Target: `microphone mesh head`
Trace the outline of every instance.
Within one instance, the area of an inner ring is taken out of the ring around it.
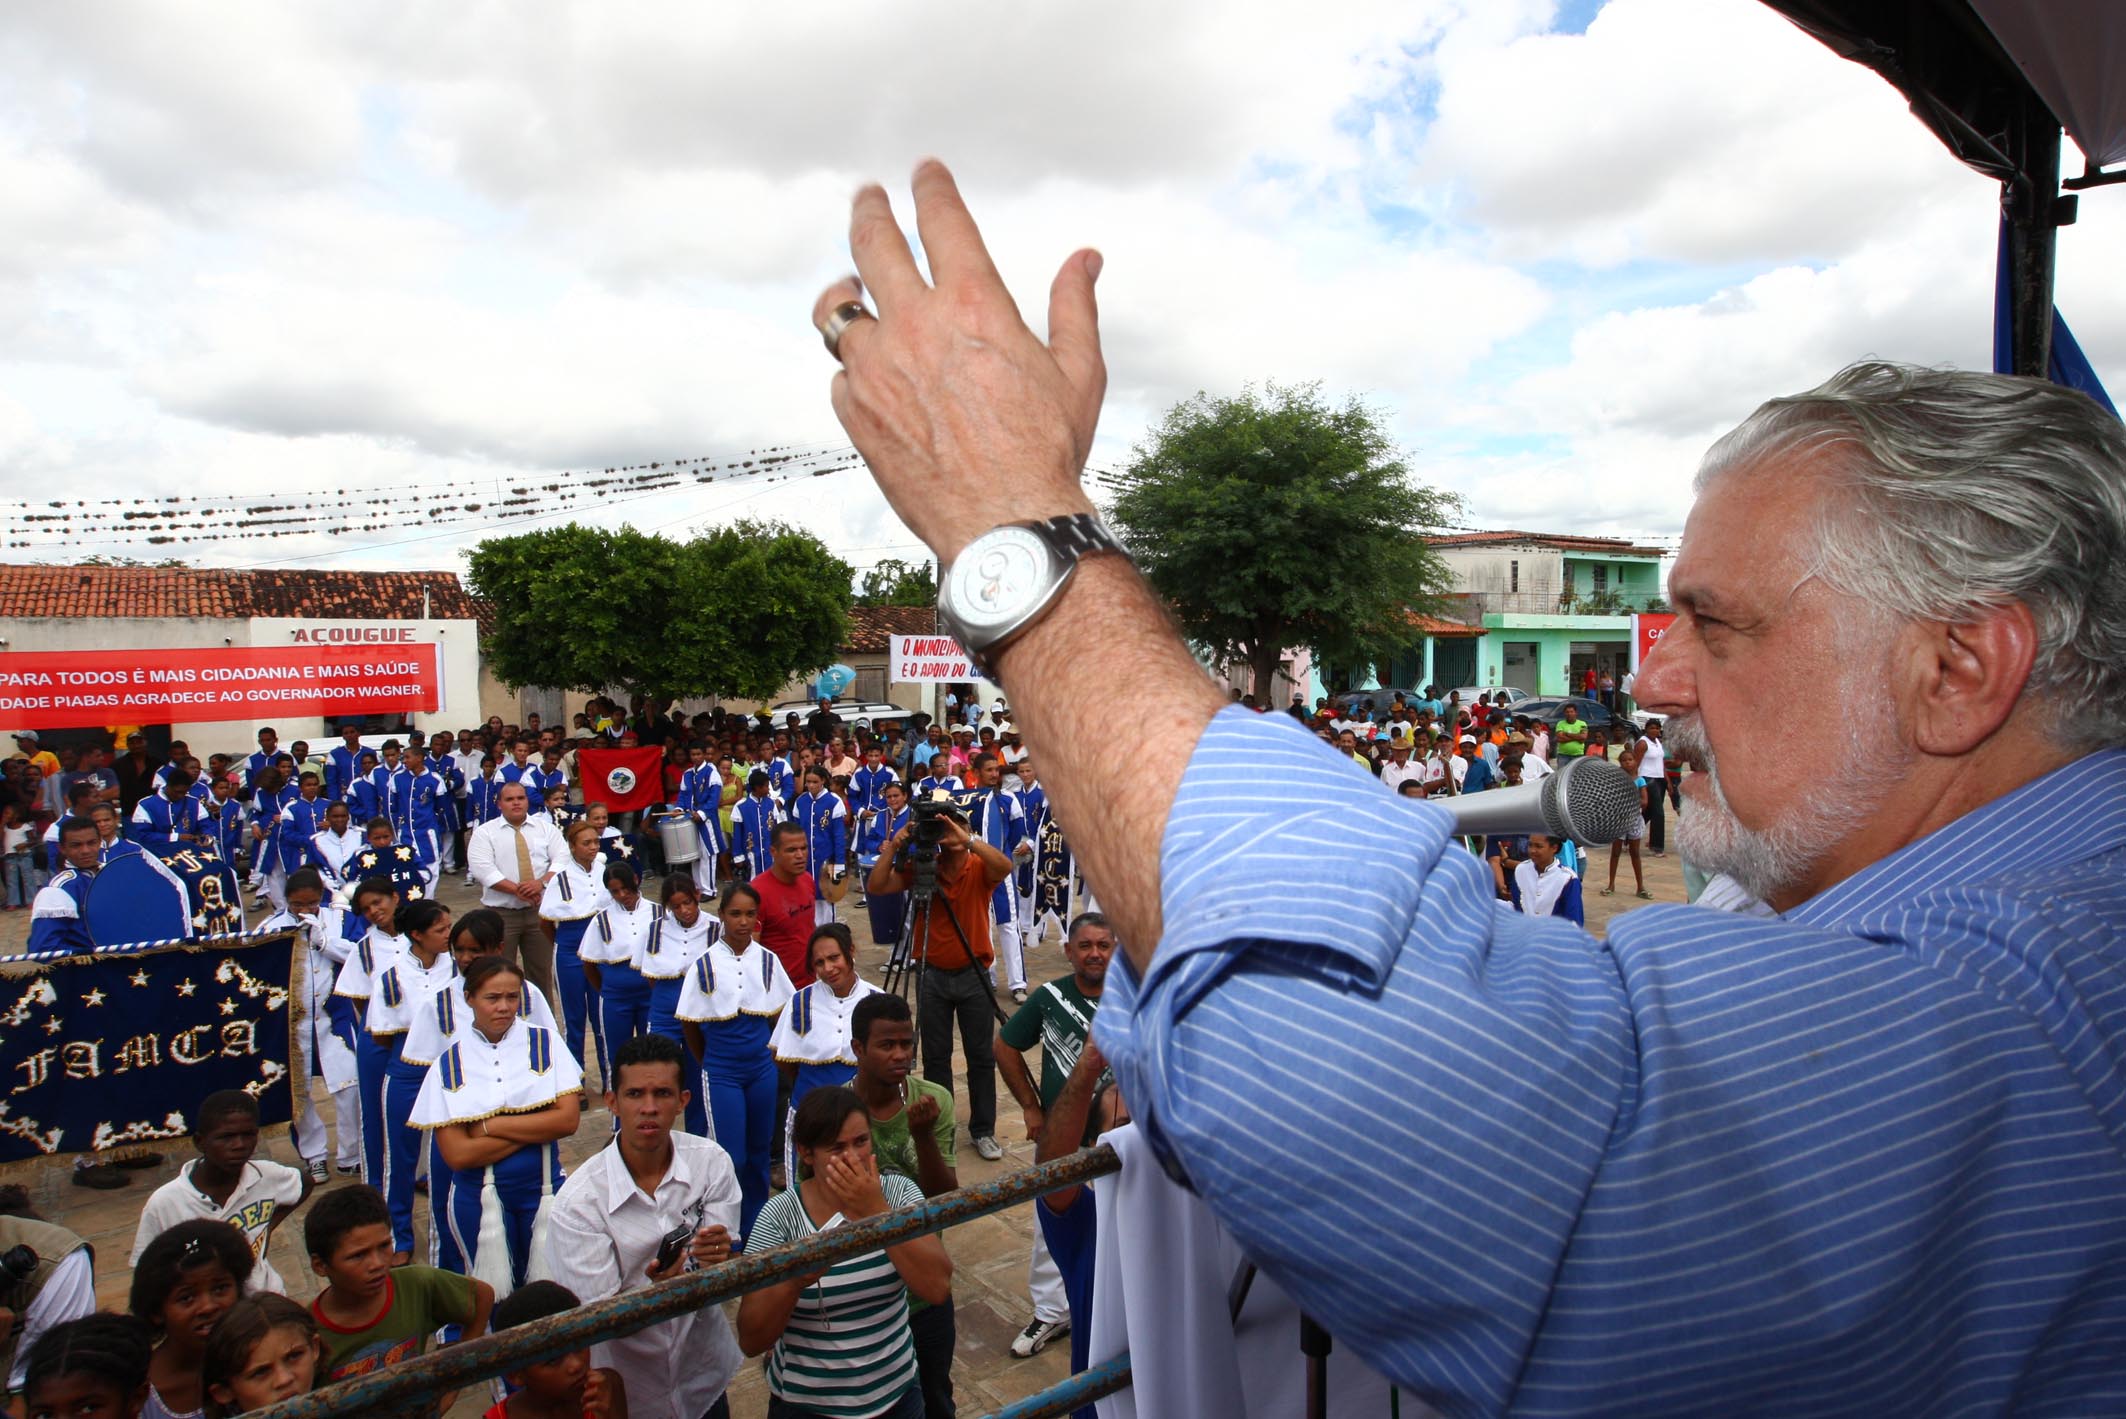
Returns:
[[[1632,777],[1606,758],[1571,759],[1545,780],[1541,801],[1543,813],[1553,834],[1593,844],[1616,841],[1627,834],[1638,812],[1638,789]]]

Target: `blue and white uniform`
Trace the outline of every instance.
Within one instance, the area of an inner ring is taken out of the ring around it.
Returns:
[[[581,943],[595,916],[612,903],[603,883],[604,859],[595,855],[589,868],[580,866],[571,855],[559,860],[546,883],[538,911],[542,919],[555,923],[554,979],[564,1038],[571,1054],[582,1061],[593,1005],[580,954]]]
[[[1034,852],[1014,863],[1013,886],[1017,896],[1022,955],[1029,936],[1035,944],[1041,939],[1043,927],[1034,910],[1036,860]],[[1019,802],[1024,828],[1023,840],[1038,849],[1043,829],[1050,817],[1045,791],[1037,781],[1032,785],[1007,788]]]
[[[531,767],[524,775],[524,781],[528,786],[534,804],[544,804],[549,790],[555,787],[568,788],[569,780],[566,770],[558,766],[549,771],[543,767]]]
[[[537,795],[536,780],[533,776],[541,772],[541,767],[539,763],[529,758],[520,763],[513,758],[501,762],[496,776],[502,783],[514,783],[523,782],[532,794],[535,806],[540,800]]]
[[[1026,823],[1017,796],[1000,789],[977,791],[966,800],[973,831],[1005,856],[1014,859],[1026,836]],[[1015,880],[1009,876],[992,893],[993,933],[996,949],[1006,968],[1008,988],[1016,992],[1028,987],[1019,932],[1018,897]]]
[[[202,831],[209,836],[223,861],[234,867],[244,846],[246,821],[243,804],[233,796],[225,800],[209,800],[206,805],[207,815]]]
[[[365,845],[365,839],[359,830],[351,826],[343,832],[335,833],[326,826],[311,836],[306,856],[307,863],[321,873],[329,889],[335,892],[352,887],[358,876],[352,865],[354,857]]]
[[[1585,919],[1581,882],[1577,875],[1560,860],[1554,860],[1548,869],[1539,872],[1531,859],[1518,864],[1509,880],[1510,895],[1516,908],[1529,916],[1559,916],[1584,927]]]
[[[331,803],[322,797],[305,799],[298,795],[284,804],[280,810],[275,828],[279,841],[279,856],[285,870],[290,871],[310,863],[312,839],[325,828],[325,813]]]
[[[351,1036],[353,1021],[349,1002],[335,994],[336,979],[354,945],[346,933],[347,911],[327,904],[314,917],[298,918],[282,910],[264,921],[261,930],[292,928],[303,930],[306,942],[304,1016],[297,1026],[302,1071],[295,1090],[301,1110],[292,1127],[297,1152],[306,1162],[323,1161],[328,1147],[326,1128],[313,1100],[309,1079],[322,1078],[333,1098],[339,1132],[338,1163],[348,1169],[361,1162],[360,1098],[359,1079]]]
[[[721,922],[705,910],[699,913],[693,927],[685,927],[668,911],[659,911],[651,922],[634,955],[633,966],[644,979],[649,991],[648,1030],[673,1040],[692,1057],[676,1014],[686,976],[711,942],[722,938]],[[706,1097],[698,1090],[686,1109],[687,1132],[708,1136]]]
[[[144,845],[169,845],[177,843],[184,836],[205,836],[207,814],[198,799],[188,795],[175,803],[160,792],[139,800],[131,817],[127,836]]]
[[[387,772],[381,765],[375,765],[365,772],[358,773],[348,786],[346,798],[354,824],[358,828],[363,828],[374,818],[387,815]]]
[[[472,1015],[463,995],[463,979],[454,966],[449,975],[414,1011],[400,1048],[401,1066],[417,1066],[424,1072],[442,1056],[452,1042],[471,1028]],[[459,1251],[453,1229],[446,1223],[455,1201],[453,1193],[458,1175],[443,1162],[431,1132],[428,1139],[427,1171],[430,1182],[431,1219],[428,1264],[464,1275],[468,1259]],[[535,1025],[556,1031],[555,1017],[545,995],[525,979],[522,1013]]]
[[[354,1030],[353,1040],[358,1084],[362,1101],[361,1124],[363,1178],[369,1185],[381,1188],[385,1170],[385,1134],[382,1111],[375,1105],[383,1089],[386,1067],[396,1053],[398,1041],[379,1040],[366,1029],[367,1010],[374,994],[376,978],[405,950],[405,939],[372,926],[353,942],[335,981],[334,995],[348,1002]]]
[[[682,775],[676,805],[694,819],[702,844],[702,854],[693,865],[693,877],[698,888],[707,896],[715,891],[718,858],[727,846],[720,815],[724,782],[714,763],[706,761],[690,767]]]
[[[413,1216],[414,1183],[420,1169],[422,1138],[410,1121],[413,1106],[427,1072],[426,1065],[405,1059],[403,1046],[417,1011],[430,1000],[436,990],[457,976],[451,952],[443,950],[425,967],[410,946],[376,971],[362,1023],[370,1037],[387,1051],[380,1089],[362,1100],[366,1111],[374,1103],[382,1126],[382,1180],[372,1183],[383,1192],[391,1212],[395,1251],[411,1252],[414,1243]]]
[[[816,901],[816,922],[823,924],[837,919],[836,904],[825,899],[824,884],[845,871],[848,851],[848,816],[846,806],[838,794],[829,789],[818,793],[801,793],[794,799],[789,818],[805,830],[808,855],[808,869],[815,883]]]
[[[901,941],[908,894],[902,891],[886,894],[868,893],[865,903],[875,944],[890,947],[895,946]],[[894,835],[907,825],[912,812],[912,808],[904,808],[897,814],[889,815],[882,812],[875,824],[876,846],[873,851],[873,860],[883,853]]]
[[[501,1114],[534,1112],[582,1090],[582,1070],[553,1030],[519,1017],[497,1042],[488,1040],[476,1027],[463,1027],[427,1072],[414,1104],[412,1120],[422,1130],[475,1122]],[[494,1287],[499,1298],[530,1277],[534,1261],[544,1250],[543,1227],[553,1193],[563,1182],[558,1142],[520,1147],[498,1162],[476,1170],[449,1170],[447,1205],[436,1209],[435,1222],[448,1229],[470,1275]]]
[[[441,776],[426,768],[417,772],[403,766],[389,776],[387,800],[389,817],[399,841],[412,847],[426,887],[432,891],[439,871],[440,853],[440,834],[439,805],[447,794],[447,786]]]
[[[359,746],[351,750],[343,743],[329,750],[326,759],[325,781],[323,787],[324,797],[346,801],[358,776],[360,755],[364,752]]]
[[[776,1021],[795,992],[778,956],[755,940],[735,954],[719,934],[694,963],[684,979],[676,1010],[678,1019],[699,1023],[704,1040],[700,1084],[709,1101],[711,1136],[730,1156],[741,1185],[741,1229],[747,1233],[768,1196],[779,1076],[770,1043]]]
[[[610,1056],[631,1037],[650,1032],[651,987],[634,962],[661,910],[645,896],[638,896],[634,910],[625,910],[609,899],[592,919],[578,947],[581,961],[597,966],[602,983],[593,1000],[597,1036],[601,1052],[601,1079],[611,1083]]]
[[[287,872],[298,863],[284,860],[278,826],[281,809],[300,795],[295,786],[284,785],[276,790],[259,790],[253,793],[247,805],[247,816],[252,827],[252,848],[251,875],[253,881],[262,884],[263,893],[278,911],[286,909],[283,886]]]
[[[768,868],[772,860],[771,848],[773,827],[785,819],[781,801],[772,793],[765,797],[745,796],[733,807],[731,849],[738,876],[748,880]]]
[[[773,1028],[768,1047],[778,1065],[796,1065],[785,1123],[785,1176],[797,1177],[794,1144],[790,1143],[788,1124],[798,1104],[815,1088],[846,1085],[855,1077],[856,1065],[850,1021],[856,1004],[869,995],[878,993],[878,988],[858,976],[846,996],[836,996],[830,986],[820,980],[795,991]]]
[[[63,866],[33,898],[31,927],[26,950],[31,953],[50,951],[88,952],[95,950],[95,942],[88,932],[83,915],[87,893],[95,873],[81,871],[70,866]]]

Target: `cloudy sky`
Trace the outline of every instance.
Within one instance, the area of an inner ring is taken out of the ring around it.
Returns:
[[[1196,391],[1311,379],[1387,410],[1419,476],[1464,495],[1470,525],[1674,535],[1697,453],[1763,396],[1807,386],[1863,354],[1982,367],[1989,359],[1995,188],[1951,159],[1881,80],[1825,50],[1753,0],[1361,0],[1326,8],[1225,0],[755,5],[534,3],[173,5],[17,0],[0,11],[0,482],[12,498],[361,493],[383,508],[405,490],[483,489],[559,470],[844,443],[824,397],[830,367],[806,321],[812,296],[845,267],[846,197],[866,177],[901,193],[916,156],[951,161],[1025,310],[1040,312],[1055,264],[1082,243],[1107,253],[1102,299],[1112,390],[1094,463],[1114,466],[1167,405]],[[608,503],[596,516],[672,533],[746,514],[804,523],[857,564],[918,551],[859,471],[788,483],[715,485]],[[2102,259],[2126,248],[2126,190],[2093,193],[2061,241],[2059,301],[2112,391],[2126,390],[2126,287]],[[447,567],[492,527],[199,545],[204,564]],[[64,553],[172,551],[73,544]]]

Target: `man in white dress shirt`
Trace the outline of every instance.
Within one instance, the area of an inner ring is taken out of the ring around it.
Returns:
[[[730,1156],[713,1141],[672,1130],[688,1103],[687,1064],[677,1043],[662,1035],[642,1034],[627,1040],[615,1054],[606,1104],[616,1123],[614,1142],[576,1167],[554,1200],[548,1234],[548,1265],[586,1303],[650,1285],[698,1265],[713,1265],[729,1259],[740,1216],[740,1188]],[[592,1364],[617,1369],[624,1382],[631,1419],[728,1419],[724,1390],[741,1363],[741,1353],[721,1307],[709,1306],[595,1347]],[[661,1246],[683,1227],[692,1233],[666,1267],[655,1265]]]
[[[469,874],[482,887],[481,904],[498,912],[505,924],[503,955],[524,965],[528,977],[550,1000],[554,998],[554,947],[537,914],[545,883],[566,856],[566,845],[547,819],[531,817],[528,793],[522,781],[506,785],[497,794],[500,816],[483,824],[472,833],[467,850]]]

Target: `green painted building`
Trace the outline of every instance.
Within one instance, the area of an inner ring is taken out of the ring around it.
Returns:
[[[1498,530],[1436,537],[1431,545],[1454,572],[1456,584],[1446,624],[1413,617],[1413,645],[1380,669],[1378,684],[1393,686],[1509,686],[1540,696],[1574,693],[1588,667],[1621,678],[1629,666],[1632,612],[1667,609],[1663,598],[1663,549],[1611,538]]]

